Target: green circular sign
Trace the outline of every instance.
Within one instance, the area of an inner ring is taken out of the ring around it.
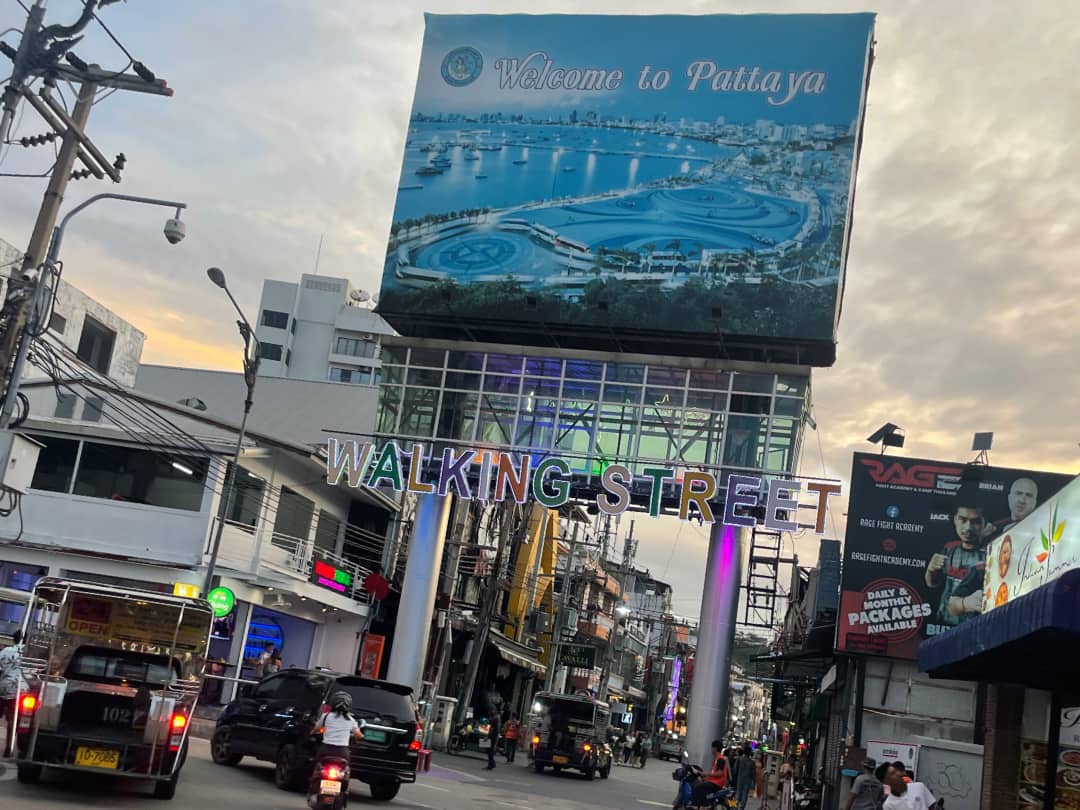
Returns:
[[[223,587],[215,587],[207,595],[207,600],[212,606],[215,618],[221,618],[229,614],[234,608],[236,599],[234,594],[230,589]]]

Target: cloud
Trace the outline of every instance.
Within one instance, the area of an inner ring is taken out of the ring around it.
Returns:
[[[836,366],[814,373],[816,434],[807,434],[802,471],[847,479],[851,454],[879,424],[890,419],[906,428],[911,455],[967,459],[973,431],[995,430],[995,463],[1068,471],[1078,466],[1076,415],[1080,410],[1080,322],[1074,314],[1080,295],[1080,107],[1072,102],[1072,81],[1080,70],[1080,22],[1071,3],[993,4],[971,0],[871,3],[860,0],[772,0],[767,11],[879,11],[879,20]],[[377,288],[419,57],[424,11],[577,12],[581,2],[462,0],[334,5],[279,1],[224,4],[193,0],[183,4],[109,6],[101,14],[129,49],[177,88],[171,99],[117,93],[94,108],[89,130],[104,152],[129,157],[123,192],[186,200],[189,237],[173,249],[159,235],[166,213],[103,202],[74,221],[64,251],[66,277],[127,317],[148,335],[146,360],[237,368],[240,347],[229,305],[204,277],[207,265],[221,266],[247,313],[254,314],[263,278],[293,278],[313,268],[320,235],[324,239],[319,272],[350,277],[359,287]],[[699,530],[643,518],[641,556],[658,576],[664,569],[691,615],[707,548]],[[41,181],[1,179],[0,236],[20,245],[27,240],[44,185]],[[78,50],[87,60],[121,68],[124,60],[99,29],[91,28]],[[18,149],[5,158],[3,172],[47,167],[51,154]],[[586,10],[601,13],[656,11],[653,1],[594,0]],[[747,3],[670,2],[664,12],[747,11]],[[62,0],[49,4],[50,20],[69,20],[80,3]],[[68,191],[69,203],[106,188],[83,180]],[[816,560],[816,540],[798,539],[799,560]],[[8,4],[0,28],[21,23]],[[27,112],[19,135],[41,129]],[[843,532],[842,503],[835,514]]]

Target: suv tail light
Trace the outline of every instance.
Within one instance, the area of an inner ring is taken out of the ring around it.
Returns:
[[[25,694],[20,697],[18,708],[18,731],[23,732],[28,731],[31,726],[33,717],[38,707],[39,703],[37,696],[32,694]]]
[[[422,724],[418,723],[417,722],[413,740],[409,742],[408,747],[409,751],[417,752],[422,749],[422,734],[423,728]]]
[[[169,751],[174,753],[179,751],[183,741],[184,734],[187,728],[189,720],[185,714],[177,712],[172,715],[169,724]]]

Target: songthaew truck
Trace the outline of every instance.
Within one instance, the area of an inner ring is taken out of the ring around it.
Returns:
[[[16,763],[19,782],[36,783],[46,769],[104,773],[152,782],[155,797],[172,799],[187,752],[189,726],[201,688],[213,614],[207,601],[63,579],[44,578],[35,587],[24,618],[23,687],[16,703]]]

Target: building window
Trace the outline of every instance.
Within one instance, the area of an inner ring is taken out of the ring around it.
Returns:
[[[264,309],[262,313],[262,325],[279,329],[286,329],[288,325],[289,317],[288,313],[272,310]]]
[[[336,337],[334,352],[337,354],[358,357],[372,358],[376,356],[378,351],[378,344],[374,341],[363,339],[343,337]]]
[[[73,419],[77,397],[71,393],[57,393],[57,403],[55,411],[55,417],[65,419]]]
[[[291,360],[292,354],[291,349],[289,349],[286,354],[285,363],[286,366],[289,366],[291,364]]]
[[[282,486],[280,491],[272,541],[274,545],[287,549],[292,553],[301,549],[308,539],[315,506],[314,502],[288,487]]]
[[[207,465],[206,458],[186,456],[168,456],[151,451],[114,445],[85,442],[75,476],[74,494],[199,512],[202,502]]]
[[[311,289],[325,292],[338,293],[342,292],[342,281],[333,281],[322,279],[309,278],[304,280],[303,285],[304,289]]]
[[[342,522],[325,510],[320,510],[316,527],[315,542],[316,547],[332,553],[336,553],[338,535]]]
[[[372,373],[370,369],[351,369],[336,367],[330,367],[329,372],[329,377],[330,381],[363,385],[367,385],[372,384]]]
[[[282,357],[283,346],[279,344],[262,342],[260,344],[260,357],[267,360],[280,361]]]
[[[77,356],[100,373],[108,374],[116,336],[116,332],[100,323],[90,316],[86,316],[83,327],[77,352]]]
[[[291,334],[295,336],[296,328],[296,319],[293,319],[290,324],[289,329]]]
[[[236,524],[241,528],[249,528],[253,530],[257,524],[263,500],[266,484],[262,478],[241,467],[237,472],[231,498],[228,492],[223,491],[219,504],[218,517],[224,516],[226,520]],[[233,466],[232,461],[226,466],[224,482],[228,482]],[[226,503],[228,502],[228,511],[226,515]]]
[[[64,334],[66,328],[67,320],[65,317],[56,312],[53,312],[50,318],[49,326],[48,328],[58,334]]]
[[[352,381],[352,370],[338,367],[331,367],[329,370],[329,379],[336,382],[351,383]]]
[[[69,492],[78,456],[79,441],[40,435],[31,435],[32,439],[44,445],[39,454],[30,488],[44,491],[65,493]]]

